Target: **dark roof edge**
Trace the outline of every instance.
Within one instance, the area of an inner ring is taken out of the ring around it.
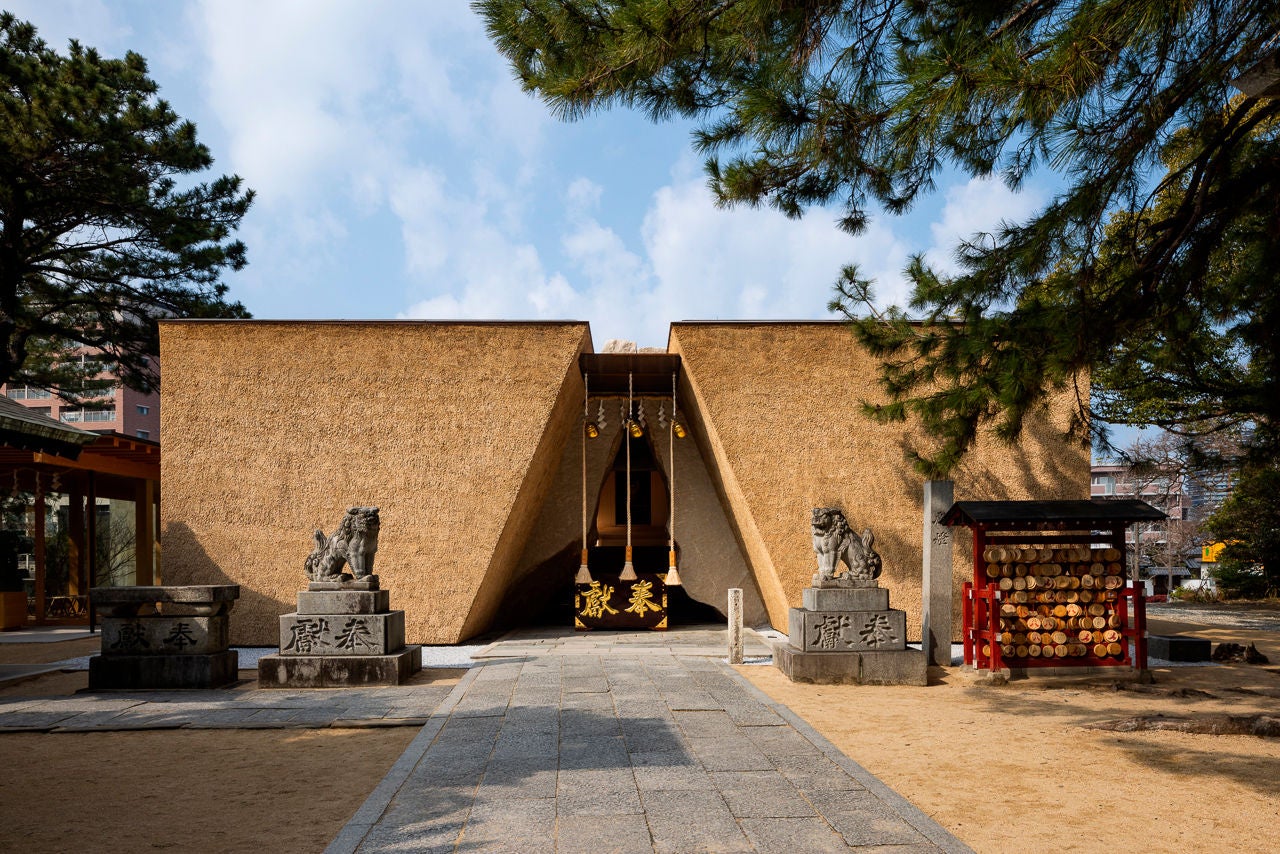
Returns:
[[[454,319],[280,319],[254,318],[168,318],[157,321],[162,325],[196,324],[289,325],[429,325],[452,326],[543,326],[590,325],[587,320],[496,320],[476,319],[472,320]]]
[[[848,326],[851,321],[844,319],[685,319],[669,323],[671,327],[701,325],[714,326]],[[926,321],[919,319],[908,319],[908,323],[914,326],[924,325]],[[952,321],[953,324],[962,325],[962,321]]]
[[[1087,499],[1081,500],[1037,501],[956,501],[939,522],[952,526],[974,524],[1026,524],[1030,526],[1060,523],[1068,527],[1094,523],[1121,523],[1168,518],[1166,514],[1144,501],[1136,499]]]

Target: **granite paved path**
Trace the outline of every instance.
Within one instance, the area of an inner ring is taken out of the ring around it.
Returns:
[[[770,700],[717,658],[674,653],[671,647],[630,655],[613,648],[606,653],[530,654],[504,659],[495,648],[486,664],[469,671],[332,845],[327,852],[592,852],[698,852],[967,851],[966,846],[839,751],[786,708]]]

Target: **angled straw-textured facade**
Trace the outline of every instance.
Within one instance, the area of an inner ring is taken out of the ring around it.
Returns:
[[[604,401],[610,417],[599,438],[582,441],[584,383],[578,357],[594,350],[586,323],[170,321],[162,324],[163,583],[240,583],[243,592],[233,618],[233,644],[275,645],[279,614],[291,611],[315,527],[330,532],[348,505],[379,505],[383,528],[375,570],[406,615],[409,642],[455,643],[497,628],[564,613],[581,545],[585,501],[592,543],[612,501],[610,473],[622,441],[616,395]],[[678,398],[691,436],[679,442],[651,441],[655,495],[674,481],[675,529],[685,590],[692,599],[723,609],[727,588],[745,588],[747,621],[782,628],[815,569],[808,523],[812,506],[840,505],[856,528],[872,527],[895,605],[908,610],[908,634],[920,637],[921,481],[903,459],[910,431],[863,417],[859,401],[875,393],[875,365],[839,323],[681,323],[672,325],[668,351],[681,357]],[[956,499],[1084,498],[1088,488],[1088,453],[1061,440],[1070,401],[1063,398],[1029,425],[1018,447],[983,444],[956,475]],[[956,585],[964,578],[965,543],[957,543]],[[665,542],[666,504],[652,522]],[[645,401],[651,420],[663,400]]]

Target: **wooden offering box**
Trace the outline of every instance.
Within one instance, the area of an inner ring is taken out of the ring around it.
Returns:
[[[632,581],[620,580],[616,574],[601,575],[589,584],[577,584],[575,595],[575,630],[605,629],[626,630],[664,630],[668,629],[667,596],[664,575],[653,573],[638,573],[637,579]]]
[[[958,502],[942,517],[943,524],[969,527],[973,534],[973,581],[964,583],[962,603],[964,664],[981,669],[1092,666],[1120,666],[1147,669],[1145,603],[1140,584],[1126,579],[1125,529],[1133,522],[1163,518],[1165,514],[1141,500]]]

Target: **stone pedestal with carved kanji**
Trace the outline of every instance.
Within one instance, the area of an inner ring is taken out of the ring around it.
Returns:
[[[792,681],[821,683],[926,685],[926,660],[924,652],[906,647],[906,612],[889,608],[889,591],[870,581],[841,580],[824,586],[823,580],[815,577],[815,585],[803,591],[803,607],[789,610],[789,640],[774,644],[774,662]]]
[[[237,681],[239,660],[235,651],[229,650],[229,614],[239,594],[239,585],[195,585],[95,588],[90,591],[90,600],[101,621],[101,654],[90,659],[89,689],[152,689],[215,688]]]
[[[361,580],[315,581],[297,595],[298,611],[280,616],[280,653],[262,657],[259,663],[259,688],[321,688],[400,684],[421,669],[421,646],[405,644],[405,612],[390,609],[389,591],[379,589],[377,576],[368,576]]]

